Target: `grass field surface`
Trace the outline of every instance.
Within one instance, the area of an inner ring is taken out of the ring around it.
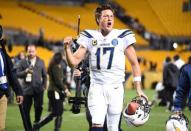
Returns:
[[[152,108],[150,115],[150,118],[146,124],[140,127],[128,127],[126,124],[124,119],[122,119],[122,127],[123,131],[165,131],[165,123],[168,118],[170,114],[170,112],[166,110],[166,107],[160,107],[156,105]],[[86,121],[84,107],[81,108],[81,113],[77,114],[72,114],[71,110],[70,112],[71,107],[72,106],[67,103],[65,105],[65,110],[63,116],[62,126],[61,131],[88,131],[88,124]],[[6,131],[24,131],[22,123],[21,117],[18,106],[14,104],[8,106],[7,116],[6,123]],[[135,90],[126,90],[125,93],[125,99],[124,105],[132,99],[136,94],[135,95]],[[49,112],[47,111],[48,105],[48,101],[46,92],[45,91],[44,100],[44,107],[42,117],[46,116]],[[54,121],[52,121],[40,129],[42,131],[53,131],[54,129]],[[154,90],[147,89],[145,92],[149,98],[149,100],[152,100],[154,95]],[[189,112],[187,108],[184,112],[191,122],[191,112]],[[31,116],[32,122],[34,119],[34,111],[33,106],[31,112]]]

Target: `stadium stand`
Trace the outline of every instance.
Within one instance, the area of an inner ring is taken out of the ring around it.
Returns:
[[[181,0],[175,0],[177,1],[169,0],[163,0],[159,2],[160,1],[152,0],[148,0],[149,3],[161,22],[168,31],[167,33],[169,33],[166,35],[177,36],[191,36],[191,19],[191,15],[189,12],[187,13],[182,12],[182,6],[181,6],[183,1]],[[162,4],[160,3],[166,3],[164,4],[160,5]],[[165,32],[164,34],[166,34]]]
[[[47,66],[48,68],[48,66],[50,59],[51,57],[52,59],[53,53],[53,52],[45,48],[39,47],[37,49],[37,55],[44,60],[46,68]],[[16,45],[18,46],[13,46],[13,48],[11,52],[8,52],[9,55],[13,57],[19,54],[19,53],[24,51],[25,53],[25,46],[20,46]]]
[[[24,1],[8,0],[0,0],[0,23],[5,27],[9,27],[23,30],[32,34],[35,36],[39,36],[39,29],[42,28],[44,29],[44,36],[46,40],[51,41],[59,40],[60,42],[65,36],[69,35],[76,37],[77,32],[77,18],[79,14],[81,17],[80,28],[81,30],[89,28],[96,28],[96,24],[95,22],[93,13],[98,4],[96,3],[88,3],[81,6],[61,5],[45,4],[41,4],[33,2]],[[115,0],[124,10],[126,15],[129,15],[139,22],[145,26],[147,30],[159,36],[161,35],[166,36],[191,36],[191,17],[189,12],[183,13],[181,7],[182,0],[175,0],[177,1],[169,0],[156,1],[154,0],[142,0],[138,2],[131,0]],[[150,64],[151,62],[157,65],[155,70],[159,75],[162,70],[162,64],[166,56],[172,56],[180,52],[174,52],[145,50],[141,50],[137,52],[138,57],[146,61],[146,65],[141,64],[141,70],[144,72],[150,72]],[[52,55],[52,52],[46,49],[40,47],[38,50],[38,55],[44,59],[47,66]],[[150,45],[149,41],[144,39],[135,31],[135,32],[138,45],[145,46]],[[115,28],[132,28],[118,19],[115,19]],[[24,50],[24,47],[18,46],[13,46],[13,51],[9,53],[14,57],[19,51]],[[156,73],[147,73],[146,76],[153,76],[151,81],[160,80],[162,75],[155,77]],[[189,52],[184,52],[179,55],[186,61],[189,55]],[[127,61],[126,66],[127,71],[131,69]]]
[[[3,18],[1,20],[1,24],[6,27],[11,27],[20,28],[35,35],[38,35],[38,30],[42,27],[44,28],[45,32],[45,36],[46,38],[55,40],[58,39],[63,39],[64,36],[66,36],[66,34],[70,34],[75,35],[74,30],[61,25],[55,23],[38,15],[35,14],[20,7],[16,1],[0,1],[0,11]]]
[[[182,53],[175,51],[165,51],[157,50],[159,51],[153,50],[139,50],[141,51],[137,51],[137,55],[139,59],[140,58],[144,59],[146,63],[142,62],[141,61],[140,65],[142,72],[145,76],[145,86],[146,88],[150,88],[154,85],[152,84],[158,82],[162,81],[162,75],[163,67],[163,63],[166,57],[169,56],[170,56],[172,59],[174,55],[179,54],[182,59],[186,62],[187,62],[190,55],[190,52],[180,52]],[[128,80],[127,80],[125,84],[127,88],[132,88],[132,76],[131,74]],[[128,60],[126,60],[126,72],[130,72],[131,69]],[[156,64],[156,69],[151,69],[151,65],[150,64],[151,62],[155,64]]]
[[[77,18],[79,14],[81,17],[81,24],[80,26],[81,30],[89,28],[96,28],[96,24],[94,20],[94,17],[93,12],[97,4],[86,4],[83,6],[74,6],[76,7],[62,5],[62,6],[55,5],[37,4],[33,2],[25,2],[19,3],[16,1],[11,1],[7,2],[3,1],[0,1],[0,6],[2,6],[1,11],[2,16],[3,14],[2,25],[5,26],[18,28],[21,28],[26,31],[30,32],[35,35],[38,35],[38,31],[40,28],[44,28],[45,36],[46,39],[56,40],[60,40],[67,35],[70,34],[73,36],[77,35],[76,34],[77,28]],[[148,42],[146,41],[137,34],[136,33],[137,43],[139,44],[148,45]],[[116,28],[127,28],[127,26],[120,21],[121,20],[116,19],[116,25],[115,23]],[[17,19],[17,22],[13,22],[12,19]]]
[[[127,1],[121,0],[116,0],[126,11],[127,14],[133,16],[134,18],[138,18],[139,21],[150,31],[161,35],[174,36],[191,36],[191,25],[190,20],[191,22],[191,16],[189,12],[182,12],[182,5],[183,1],[181,0],[175,0],[177,1],[171,0],[162,0],[158,1],[154,0],[142,0],[138,2],[136,2],[133,0],[125,0]]]
[[[180,52],[182,53],[175,51],[165,51],[157,50],[159,51],[153,50],[140,50],[138,51],[137,52],[137,56],[140,58],[142,58],[147,61],[145,62],[148,63],[144,66],[142,66],[142,71],[149,71],[150,69],[149,61],[150,62],[156,63],[157,64],[156,71],[158,72],[162,71],[163,67],[162,68],[163,64],[164,60],[165,60],[166,56],[170,56],[172,58],[175,54],[179,54],[182,59],[187,62],[189,55],[190,57],[190,52]],[[130,68],[130,66],[127,59],[126,65],[126,69],[129,70]]]

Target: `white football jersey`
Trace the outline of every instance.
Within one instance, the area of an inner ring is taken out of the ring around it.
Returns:
[[[118,84],[123,82],[124,81],[125,71],[125,56],[124,52],[127,47],[132,44],[136,42],[133,32],[129,30],[123,30],[113,29],[108,35],[104,37],[99,30],[86,30],[80,33],[80,35],[77,41],[77,43],[81,44],[83,46],[88,49],[89,53],[89,59],[90,71],[91,83],[102,84]]]

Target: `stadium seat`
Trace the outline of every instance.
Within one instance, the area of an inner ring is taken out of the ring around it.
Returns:
[[[190,12],[184,12],[182,11],[182,7],[183,1],[181,0],[143,0],[139,1],[129,0],[116,0],[126,11],[127,14],[130,15],[135,18],[138,18],[139,22],[140,22],[145,26],[147,30],[158,34],[172,36],[191,36],[191,17]]]
[[[31,2],[23,2],[19,3],[16,1],[0,1],[1,15],[4,17],[1,21],[2,25],[8,27],[20,28],[37,36],[38,36],[39,30],[41,28],[43,28],[45,33],[44,34],[46,39],[51,40],[61,40],[66,36],[71,34],[74,38],[77,34],[77,23],[78,15],[82,16],[81,17],[80,28],[81,30],[88,29],[93,29],[97,28],[96,23],[94,17],[94,12],[95,8],[99,5],[95,4],[85,4],[85,6],[74,6],[76,7],[68,6],[48,5],[42,4],[38,4]],[[121,20],[116,19],[115,24],[115,28],[128,28],[125,24],[120,21]],[[143,45],[148,45],[148,42],[146,41],[141,37],[137,34],[136,35],[137,43]],[[17,22],[14,21],[16,20]]]

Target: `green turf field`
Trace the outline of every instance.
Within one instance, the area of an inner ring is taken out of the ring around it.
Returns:
[[[151,111],[150,116],[150,118],[146,124],[140,127],[127,127],[123,118],[122,122],[122,129],[125,131],[165,131],[165,123],[170,113],[171,112],[166,111],[166,107],[162,107],[154,106]],[[62,127],[61,131],[88,131],[88,125],[86,121],[85,116],[84,108],[82,106],[82,110],[80,114],[74,114],[70,111],[71,105],[66,104],[65,107],[65,111],[63,115],[63,118]],[[19,108],[15,105],[9,105],[8,108],[6,123],[6,131],[24,131],[19,110]],[[131,98],[135,96],[135,91],[133,90],[126,90],[125,93],[125,101],[130,101]],[[54,123],[53,121],[41,128],[41,131],[53,131],[54,129]],[[48,114],[47,109],[47,99],[46,94],[45,92],[44,107],[43,113],[42,117],[47,115]],[[145,92],[148,96],[150,100],[152,100],[154,95],[154,91],[152,90],[145,90]],[[187,109],[184,112],[191,122],[191,111],[190,113]],[[31,118],[34,119],[34,114],[32,108],[31,114]]]

